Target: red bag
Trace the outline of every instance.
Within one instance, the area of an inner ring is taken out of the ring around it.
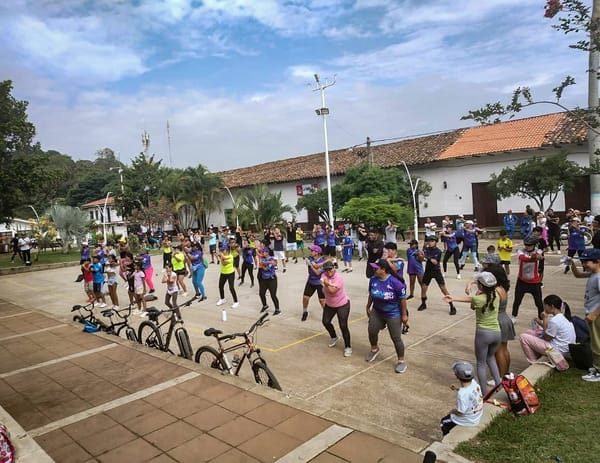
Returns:
[[[487,392],[484,398],[485,402],[501,406],[510,410],[518,416],[532,414],[539,409],[541,405],[537,395],[533,386],[525,376],[521,375],[514,376],[511,372],[503,378],[501,383]],[[496,400],[490,400],[490,398],[497,390],[501,385],[509,398],[510,403],[503,403]]]
[[[15,452],[13,445],[9,438],[10,436],[7,429],[4,425],[0,424],[0,463],[12,463],[16,461]]]

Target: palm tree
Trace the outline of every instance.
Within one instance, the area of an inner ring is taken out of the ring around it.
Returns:
[[[87,215],[78,208],[69,206],[57,205],[52,205],[50,209],[50,214],[55,225],[61,236],[63,244],[63,253],[67,253],[70,249],[70,245],[74,238],[81,238],[85,235],[89,219]]]
[[[281,198],[281,192],[271,193],[265,184],[258,184],[248,190],[244,190],[239,194],[240,198],[238,206],[240,215],[240,220],[250,218],[250,223],[255,224],[258,230],[263,229],[265,225],[276,224],[283,222],[282,214],[287,213],[294,214],[295,210],[291,206],[283,204]]]
[[[217,210],[220,206],[223,195],[223,182],[221,177],[208,171],[203,165],[199,164],[196,168],[190,167],[186,168],[180,180],[182,191],[181,201],[177,203],[181,208],[185,205],[193,206],[196,217],[197,226],[203,230],[206,230],[208,226],[208,217],[212,211]]]

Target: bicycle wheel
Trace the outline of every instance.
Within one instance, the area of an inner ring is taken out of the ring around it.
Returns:
[[[149,347],[157,349],[161,351],[165,351],[161,334],[159,330],[153,322],[145,320],[141,323],[138,330],[138,342]]]
[[[221,371],[226,371],[218,352],[213,347],[209,346],[202,346],[196,351],[195,356],[195,362],[205,367],[217,369]]]
[[[181,327],[175,330],[175,336],[180,352],[181,357],[189,360],[193,360],[193,351],[190,340],[189,336],[185,328]]]
[[[275,376],[263,361],[257,359],[257,360],[253,362],[252,367],[256,383],[264,385],[277,390],[282,390]]]
[[[76,322],[80,323],[84,323],[84,318],[80,315],[74,315],[73,317],[73,321]]]
[[[133,327],[126,325],[122,325],[118,330],[116,334],[118,336],[125,336],[125,338],[129,340],[134,342],[138,342],[138,340],[137,336]]]

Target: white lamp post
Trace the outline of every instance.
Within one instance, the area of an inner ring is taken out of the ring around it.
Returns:
[[[316,114],[323,117],[323,125],[325,149],[326,176],[328,199],[328,210],[330,225],[333,230],[334,228],[334,221],[332,201],[331,183],[330,174],[327,128],[326,117],[329,113],[329,109],[325,105],[325,95],[324,93],[325,89],[335,84],[335,75],[332,84],[322,84],[317,73],[314,77],[318,87],[314,91],[321,91],[321,108],[316,110]]]
[[[235,212],[236,216],[236,231],[238,227],[239,229],[239,219],[236,202],[235,201],[233,196],[230,190],[227,186],[222,187],[226,190],[229,195],[232,202],[232,206]]]
[[[407,173],[408,179],[411,190],[413,202],[414,216],[414,239],[418,241],[418,221],[417,200],[417,190],[418,184],[420,179],[418,177],[413,186],[413,184],[410,172],[406,164],[403,160],[402,163]]]
[[[111,193],[112,192],[108,192],[105,199],[104,203],[102,219],[103,231],[103,239],[105,246],[107,241],[106,230],[106,224],[107,206],[107,202]]]

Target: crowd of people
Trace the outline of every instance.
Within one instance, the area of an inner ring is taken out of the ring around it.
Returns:
[[[226,227],[212,227],[208,233],[190,232],[172,238],[165,236],[160,243],[164,271],[162,281],[166,289],[165,306],[177,307],[177,295],[189,296],[185,276],[190,274],[195,297],[202,302],[207,298],[203,282],[206,270],[211,264],[219,266],[218,307],[230,302],[233,309],[241,307],[236,288],[249,282],[252,288],[257,282],[261,311],[269,310],[269,302],[273,305],[273,316],[282,312],[278,295],[278,277],[286,272],[288,263],[303,260],[307,270],[299,315],[301,323],[309,319],[310,300],[316,292],[321,311],[321,321],[329,336],[328,347],[335,347],[339,340],[333,320],[336,316],[344,346],[343,355],[349,358],[353,353],[349,326],[350,302],[341,273],[353,271],[352,258],[365,259],[367,334],[370,346],[364,360],[373,362],[380,352],[379,334],[386,327],[396,353],[395,372],[404,374],[408,368],[402,336],[410,332],[408,301],[414,297],[418,282],[420,301],[416,311],[427,310],[429,287],[435,280],[451,317],[457,314],[455,303],[467,303],[475,313],[474,355],[477,363],[468,376],[469,362],[455,365],[454,370],[463,387],[468,388],[466,403],[480,403],[472,398],[475,390],[482,395],[510,371],[509,341],[518,339],[528,361],[535,362],[550,347],[568,356],[568,345],[576,341],[568,305],[557,294],[543,295],[544,252],[548,252],[549,244],[541,226],[535,225],[525,237],[521,247],[513,244],[514,232],[509,226],[501,232],[496,244],[488,246],[483,254],[479,252],[479,237],[484,230],[477,226],[476,220],[465,220],[462,215],[453,220],[446,216],[440,230],[429,218],[425,222],[424,244],[413,239],[408,242],[405,258],[398,255],[397,227],[389,223],[385,230],[368,229],[363,222],[355,229],[357,241],[353,243],[351,227],[315,224],[310,233],[290,221],[285,228],[266,227],[260,238],[254,233]],[[87,297],[105,306],[105,291],[114,307],[119,305],[117,290],[120,278],[127,287],[129,303],[136,304],[140,315],[144,316],[146,295],[155,291],[148,246],[135,257],[129,250],[126,239],[122,237],[115,245],[97,246],[92,256],[84,242],[82,254],[82,269]],[[574,213],[569,219],[569,235],[565,265],[577,278],[589,277],[585,303],[586,317],[591,332],[595,368],[582,378],[588,381],[600,381],[600,329],[598,319],[600,312],[600,249],[575,247],[579,217]],[[466,281],[465,296],[451,295],[446,283],[449,260],[453,263],[456,278],[460,279],[467,260],[471,259],[474,271],[472,278]],[[514,327],[525,294],[531,294],[538,311],[531,329],[518,335]],[[511,316],[507,312],[511,286],[509,275],[513,254],[518,265]],[[442,430],[449,430],[448,420],[456,424],[465,424],[464,407],[456,409],[443,419]],[[578,254],[584,268],[580,270],[571,256]],[[104,282],[109,286],[106,292],[102,286]]]

